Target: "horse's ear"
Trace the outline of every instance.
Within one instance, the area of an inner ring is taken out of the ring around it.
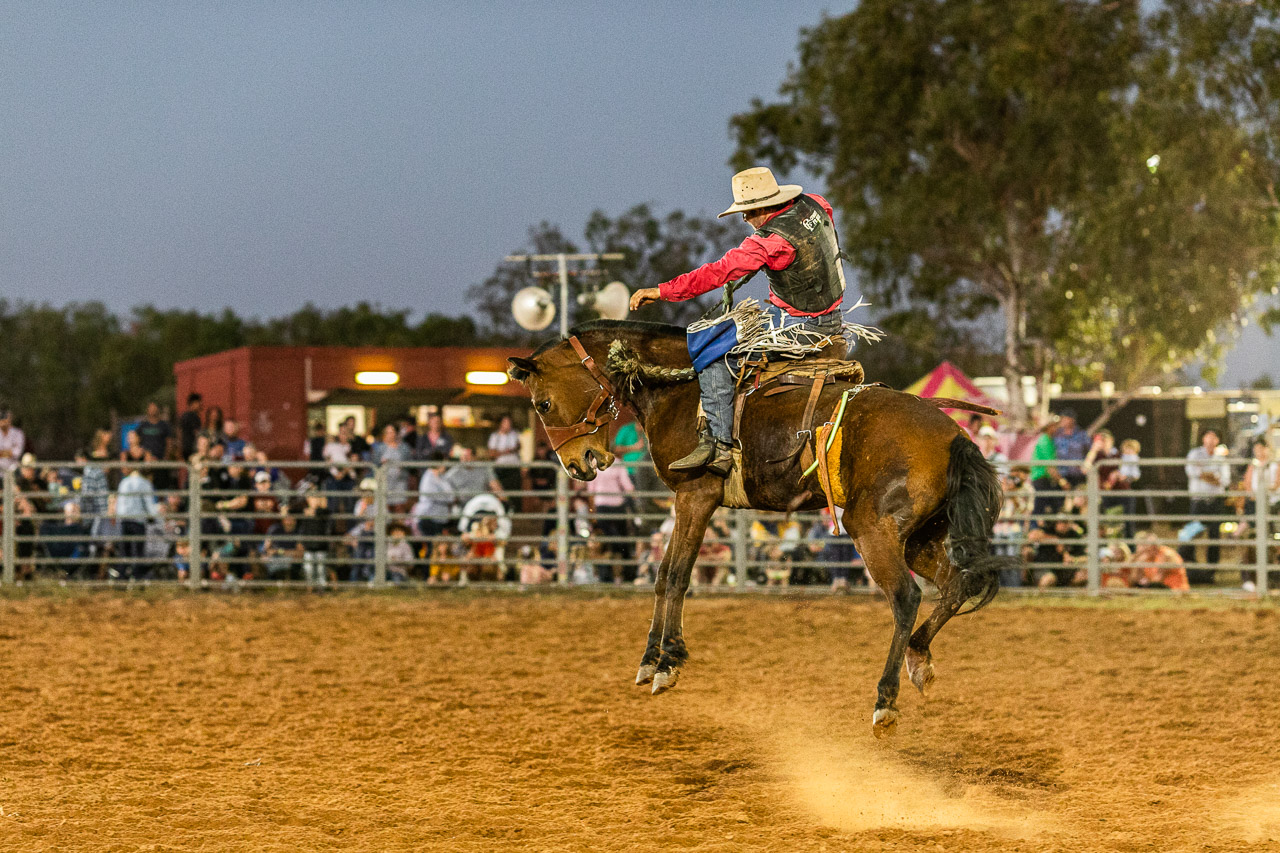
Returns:
[[[529,376],[538,372],[538,368],[535,362],[526,358],[512,357],[508,359],[509,365],[507,373],[513,379],[520,382],[524,382]]]

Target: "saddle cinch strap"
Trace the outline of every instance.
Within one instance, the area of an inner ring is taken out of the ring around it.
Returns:
[[[617,418],[618,410],[613,386],[591,357],[585,350],[576,336],[570,336],[568,340],[579,357],[582,364],[601,388],[593,399],[583,417],[575,424],[565,427],[543,426],[554,452],[561,446],[577,437],[594,433]],[[608,405],[602,414],[601,408]]]

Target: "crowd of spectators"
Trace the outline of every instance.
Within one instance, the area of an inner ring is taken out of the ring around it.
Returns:
[[[378,542],[384,542],[388,581],[438,583],[489,581],[643,584],[653,582],[674,525],[672,505],[649,466],[645,436],[632,422],[619,429],[614,448],[620,461],[586,484],[573,482],[566,562],[557,553],[554,468],[523,463],[521,437],[509,415],[500,416],[484,444],[474,447],[455,439],[435,413],[421,427],[408,417],[384,424],[366,436],[351,416],[330,431],[314,423],[302,448],[306,468],[281,466],[244,436],[237,423],[192,394],[174,427],[154,402],[121,436],[98,429],[70,467],[41,466],[8,410],[0,410],[0,471],[13,470],[19,575],[50,574],[104,579],[187,578],[192,567],[191,540],[200,542],[199,560],[211,580],[301,580],[313,586],[373,580]],[[966,427],[985,457],[1001,470],[1005,501],[992,543],[996,553],[1024,557],[1030,568],[1003,574],[1003,586],[1076,586],[1085,584],[1087,476],[1095,470],[1101,495],[1103,586],[1180,589],[1213,581],[1223,548],[1216,540],[1244,536],[1255,511],[1252,497],[1228,500],[1228,489],[1252,493],[1259,477],[1266,477],[1273,504],[1280,501],[1280,468],[1263,438],[1252,443],[1253,464],[1232,470],[1215,430],[1205,430],[1186,457],[1190,521],[1180,527],[1143,521],[1135,492],[1143,481],[1140,444],[1132,439],[1117,443],[1109,431],[1085,432],[1070,411],[1044,421],[1026,462],[1010,462],[1002,448],[1007,438],[978,415]],[[870,582],[839,518],[759,515],[739,540],[723,511],[713,518],[699,553],[693,583],[712,586],[742,580],[763,585],[824,584],[839,589]],[[553,462],[556,456],[542,445],[534,458]],[[191,513],[190,495],[200,494],[200,513]],[[201,519],[197,537],[187,528],[193,518]]]
[[[995,532],[994,550],[996,554],[1022,556],[1032,567],[1026,572],[1005,572],[1003,586],[1084,586],[1087,498],[1084,489],[1090,470],[1097,470],[1103,585],[1110,588],[1141,587],[1186,591],[1192,585],[1214,584],[1223,547],[1251,535],[1250,522],[1254,515],[1253,497],[1227,497],[1230,491],[1254,491],[1257,476],[1266,476],[1273,503],[1280,499],[1280,467],[1271,461],[1271,447],[1263,436],[1252,440],[1253,464],[1232,468],[1218,430],[1202,429],[1198,444],[1189,450],[1184,471],[1187,481],[1186,523],[1145,519],[1155,513],[1153,500],[1141,506],[1134,492],[1142,488],[1141,443],[1131,438],[1118,443],[1107,428],[1090,434],[1080,427],[1071,411],[1047,418],[1039,431],[1027,464],[1011,463],[998,448],[999,434],[977,416],[969,425],[985,457],[1002,470],[1004,505]],[[1240,583],[1247,592],[1254,589],[1251,569],[1240,573]]]

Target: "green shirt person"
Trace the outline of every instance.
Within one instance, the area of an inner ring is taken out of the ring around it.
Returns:
[[[1035,462],[1054,461],[1056,457],[1055,445],[1051,434],[1046,431],[1041,434],[1034,445],[1031,459]],[[1035,480],[1049,477],[1048,467],[1044,465],[1032,465],[1030,473],[1030,480]]]
[[[615,452],[621,454],[622,461],[627,463],[628,473],[634,475],[638,466],[633,463],[644,462],[647,458],[647,447],[645,438],[638,426],[637,422],[633,420],[620,427],[615,438]]]

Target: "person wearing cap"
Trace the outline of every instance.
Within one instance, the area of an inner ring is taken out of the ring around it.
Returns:
[[[1082,464],[1091,446],[1091,440],[1089,434],[1078,426],[1075,412],[1070,409],[1060,412],[1058,430],[1053,439],[1057,460],[1079,460]],[[1058,466],[1059,476],[1073,487],[1083,484],[1087,477],[1080,464]]]
[[[995,429],[989,425],[982,425],[977,432],[976,443],[981,451],[984,458],[991,464],[1008,462],[1007,456],[998,450],[998,435]]]
[[[630,306],[633,311],[655,301],[685,301],[764,270],[769,282],[768,313],[775,329],[799,324],[822,334],[838,334],[842,327],[841,303],[846,288],[832,206],[821,196],[804,193],[800,185],[779,185],[769,169],[758,167],[737,173],[731,180],[734,203],[718,216],[740,213],[755,232],[721,258],[652,288],[641,288],[633,293]],[[709,425],[692,452],[669,467],[678,471],[705,467],[710,472],[726,477],[731,466],[731,441],[734,380],[727,358],[719,357],[702,366],[699,376],[702,404]]]
[[[12,412],[6,408],[0,408],[0,473],[17,469],[18,461],[23,455],[25,447],[25,436],[22,430],[12,425]]]

